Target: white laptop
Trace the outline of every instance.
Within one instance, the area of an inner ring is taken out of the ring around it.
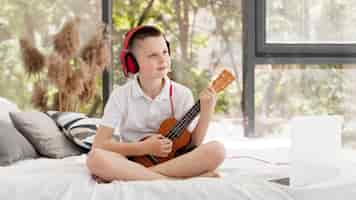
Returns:
[[[342,148],[341,139],[341,133],[343,120],[342,116],[322,115],[324,116],[302,116],[293,118],[290,123],[291,131],[291,145],[289,155],[289,177],[271,180],[272,181],[285,185],[289,185],[292,187],[301,187],[321,183],[336,178],[340,172],[341,160],[341,152]]]
[[[323,115],[321,116],[305,116],[293,118],[291,122],[291,145],[289,157],[290,169],[289,173],[290,177],[290,185],[294,187],[300,187],[320,183],[335,178],[339,173],[341,162],[341,152],[342,148],[341,137],[341,133],[343,120],[343,116],[331,115]]]

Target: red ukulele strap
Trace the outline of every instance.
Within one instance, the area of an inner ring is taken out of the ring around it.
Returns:
[[[171,82],[170,81],[169,94],[170,99],[171,111],[173,119],[175,115],[174,112],[173,95],[173,87]]]

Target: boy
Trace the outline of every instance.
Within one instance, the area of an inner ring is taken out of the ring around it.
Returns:
[[[216,102],[216,92],[211,88],[207,88],[200,93],[201,108],[200,115],[187,128],[192,134],[192,145],[198,146],[193,150],[168,161],[147,168],[135,162],[131,161],[126,157],[145,155],[149,154],[160,157],[166,157],[172,149],[172,141],[159,134],[155,134],[163,120],[173,116],[178,120],[194,105],[193,95],[189,89],[167,78],[167,74],[171,69],[171,65],[169,44],[160,30],[152,26],[139,26],[127,32],[120,57],[125,75],[129,72],[135,74],[133,79],[129,81],[124,85],[115,89],[112,93],[105,108],[101,124],[95,137],[92,149],[88,155],[87,162],[88,168],[98,182],[104,181],[109,182],[113,180],[142,180],[169,179],[179,179],[200,176],[219,176],[213,171],[223,162],[225,155],[225,149],[221,143],[214,141],[201,144],[206,133],[210,119],[213,113]],[[112,136],[116,126],[120,133],[120,141],[114,140]]]

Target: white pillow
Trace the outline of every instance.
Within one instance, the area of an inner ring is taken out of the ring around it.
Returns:
[[[2,97],[0,97],[0,108],[1,112],[0,113],[0,120],[8,123],[12,124],[11,117],[10,119],[9,113],[12,112],[16,112],[20,111],[17,106],[17,105],[6,99]]]

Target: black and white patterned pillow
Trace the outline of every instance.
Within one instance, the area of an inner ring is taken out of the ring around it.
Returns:
[[[85,114],[73,112],[66,112],[50,111],[45,112],[55,121],[57,125],[69,140],[83,149],[87,151],[91,150],[92,143],[97,129],[100,122],[100,118],[88,118]]]

